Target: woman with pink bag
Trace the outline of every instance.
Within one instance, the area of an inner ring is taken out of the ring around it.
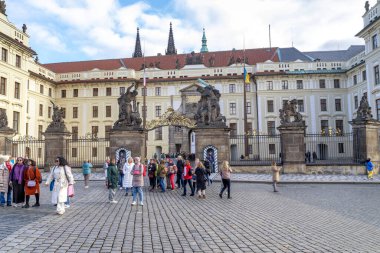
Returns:
[[[133,174],[132,187],[133,199],[132,206],[136,205],[137,193],[139,194],[140,205],[143,206],[143,192],[142,188],[144,185],[143,177],[144,169],[144,165],[140,163],[140,157],[135,157],[134,159],[135,163],[130,173],[132,176]]]
[[[72,174],[71,169],[68,165],[66,160],[62,157],[56,157],[55,162],[56,166],[52,167],[50,174],[47,179],[45,186],[49,186],[54,179],[54,185],[52,193],[52,203],[57,205],[57,214],[62,215],[65,211],[65,203],[70,195],[73,195],[73,189],[74,179]]]

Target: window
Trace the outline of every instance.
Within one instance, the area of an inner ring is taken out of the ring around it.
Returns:
[[[322,133],[328,133],[328,128],[329,128],[328,124],[328,120],[321,120],[321,129]]]
[[[344,143],[338,143],[338,152],[340,153],[344,153]]]
[[[229,105],[230,111],[230,115],[236,115],[236,103],[230,103]]]
[[[73,107],[73,118],[78,118],[78,107]]]
[[[8,50],[4,48],[2,48],[2,52],[1,57],[2,61],[7,62],[8,58]]]
[[[53,96],[52,95],[52,90],[53,89],[49,88],[48,93],[49,97]]]
[[[269,144],[269,154],[274,155],[276,154],[276,151],[275,144]]]
[[[16,67],[21,68],[21,57],[22,56],[16,55]]]
[[[229,93],[236,93],[236,85],[234,84],[229,84]]]
[[[246,102],[246,112],[247,114],[251,114],[251,102]]]
[[[6,95],[6,87],[7,79],[3,77],[1,77],[0,82],[0,94],[2,95]]]
[[[375,85],[379,85],[380,83],[380,78],[379,69],[379,65],[378,65],[374,67],[374,71]]]
[[[283,80],[282,83],[282,89],[284,90],[288,89],[288,81],[287,80]]]
[[[356,85],[357,83],[357,75],[354,75],[353,78],[353,84]]]
[[[43,106],[41,103],[39,106],[39,116],[43,116]]]
[[[269,113],[270,112],[274,112],[274,101],[272,100],[267,100],[267,112]]]
[[[362,73],[362,80],[365,81],[366,81],[367,77],[366,79],[366,71],[365,69]]]
[[[77,148],[72,148],[72,157],[77,157]]]
[[[106,117],[111,117],[111,106],[106,106]]]
[[[247,130],[248,134],[252,134],[253,133],[252,122],[247,122]]]
[[[72,128],[72,132],[71,130],[72,134],[72,138],[73,140],[77,140],[78,138],[78,127],[74,126]]]
[[[106,96],[112,96],[112,88],[111,87],[107,87],[106,90]]]
[[[155,87],[155,95],[157,96],[161,96],[161,87]]]
[[[51,118],[51,112],[52,108],[50,107],[48,107],[48,118]]]
[[[156,117],[160,117],[161,115],[161,106],[155,106],[155,113]]]
[[[296,81],[297,85],[297,89],[303,89],[303,81],[302,80],[298,80]]]
[[[120,87],[120,95],[123,95],[125,92],[125,87]]]
[[[275,121],[268,121],[267,124],[268,135],[275,135],[276,133],[275,125]]]
[[[61,98],[66,98],[66,90],[61,90]]]
[[[304,112],[304,101],[302,100],[297,100],[298,110],[300,112]]]
[[[340,88],[340,79],[334,79],[334,88]]]
[[[343,120],[336,120],[336,131],[342,133],[344,132]]]
[[[98,88],[93,88],[93,96],[95,96],[93,97],[98,96]]]
[[[63,108],[61,108],[62,112],[62,118],[64,118],[65,120],[66,116],[66,108],[61,107]]]
[[[146,90],[148,89],[146,87],[142,87],[141,92],[142,96],[147,96]]]
[[[273,90],[273,82],[271,81],[267,81],[267,90]]]
[[[230,135],[235,136],[237,135],[237,123],[230,123],[229,126],[231,130],[230,133]]]
[[[358,96],[354,96],[354,108],[357,109],[358,107]]]
[[[342,111],[341,104],[341,99],[335,99],[335,111]]]
[[[19,131],[19,121],[20,113],[15,111],[13,113],[13,130],[16,131],[17,134]]]
[[[112,126],[110,125],[106,126],[105,127],[105,138],[110,138],[110,132],[112,128]]]
[[[321,111],[327,111],[327,100],[325,99],[320,99],[320,107]]]
[[[74,89],[73,92],[73,97],[78,97],[79,92],[78,89]]]
[[[326,88],[326,84],[325,79],[320,79],[319,82],[319,88],[323,89]]]
[[[97,126],[92,126],[92,130],[91,135],[92,133],[92,138],[97,138],[98,137],[99,127]]]
[[[158,127],[160,128],[156,128],[155,131],[155,140],[162,140],[162,127]]]
[[[372,36],[372,48],[373,50],[377,48],[378,46],[377,34],[376,34]]]
[[[42,140],[40,139],[42,139],[43,126],[42,125],[38,125],[38,139]]]
[[[43,94],[44,94],[44,86],[42,85],[40,85],[40,93]]]
[[[376,108],[377,116],[377,120],[380,120],[380,99],[377,99],[376,102]]]
[[[20,99],[20,84],[21,83],[15,82],[15,87],[14,96],[16,99]]]
[[[245,84],[245,86],[246,92],[250,92],[251,90],[251,85],[249,84]]]
[[[94,147],[92,149],[92,157],[97,157],[97,149],[98,148]]]
[[[97,118],[98,116],[98,106],[93,106],[92,110],[93,108],[92,112],[93,110],[93,118]]]

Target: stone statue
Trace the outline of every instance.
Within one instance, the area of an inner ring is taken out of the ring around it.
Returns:
[[[5,128],[9,127],[8,126],[8,122],[6,112],[5,110],[0,110],[0,129]]]
[[[4,0],[3,0],[1,1],[0,2],[0,12],[5,15],[6,15],[6,5]]]
[[[138,104],[136,100],[136,96],[138,95],[138,85],[134,83],[126,89],[128,90],[118,98],[119,110],[119,118],[114,124],[114,129],[124,129],[129,130],[136,129],[140,129],[141,127],[142,120],[139,113],[138,108]],[[132,87],[134,89],[132,92]]]
[[[219,100],[221,95],[219,91],[212,86],[206,83],[206,85],[198,87],[197,90],[201,95],[200,101],[198,102],[197,111],[194,117],[196,121],[198,126],[217,126],[224,127],[226,121],[225,117],[221,115],[220,110]],[[205,83],[202,79],[200,83]]]
[[[50,101],[51,102],[53,106],[53,110],[52,121],[47,128],[46,132],[67,132],[67,130],[63,119],[64,115],[64,110],[63,108],[59,108],[54,102]]]
[[[26,23],[25,25],[24,23],[22,27],[23,33],[26,33],[27,29]]]
[[[367,96],[363,96],[361,99],[359,109],[358,107],[357,113],[357,117],[356,115],[355,121],[369,120],[373,119],[373,115],[371,113],[371,108],[369,105],[368,101]]]
[[[279,110],[280,114],[280,121],[281,125],[303,125],[304,123],[302,119],[302,115],[298,112],[297,111],[297,100],[295,99],[292,100],[287,102],[283,104],[283,108]]]
[[[368,12],[370,7],[369,2],[370,1],[366,1],[365,4],[365,11]]]

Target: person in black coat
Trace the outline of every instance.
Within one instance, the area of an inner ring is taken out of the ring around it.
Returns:
[[[183,187],[184,183],[182,175],[183,175],[184,167],[184,162],[182,156],[178,156],[177,159],[177,165],[176,163],[177,169],[177,177],[176,182],[178,186],[178,188],[179,188]]]
[[[156,174],[157,166],[156,161],[155,159],[151,159],[148,168],[148,175],[150,183],[150,187],[149,191],[153,191],[155,189],[156,185]]]
[[[206,175],[206,171],[204,165],[201,163],[203,162],[199,162],[196,169],[195,170],[195,174],[197,179],[196,182],[198,198],[206,198],[205,194],[206,186],[206,181],[205,177]]]

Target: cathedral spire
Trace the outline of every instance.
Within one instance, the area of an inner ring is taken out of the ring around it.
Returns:
[[[142,57],[141,43],[140,41],[139,28],[137,28],[137,33],[135,46],[135,50],[133,54],[133,58]]]
[[[207,41],[205,33],[205,29],[203,28],[202,44],[202,47],[200,51],[202,53],[208,52],[207,43]]]
[[[169,33],[168,46],[166,51],[166,55],[176,55],[177,53],[177,49],[176,51],[174,40],[172,27],[172,23],[170,21],[170,28]]]

